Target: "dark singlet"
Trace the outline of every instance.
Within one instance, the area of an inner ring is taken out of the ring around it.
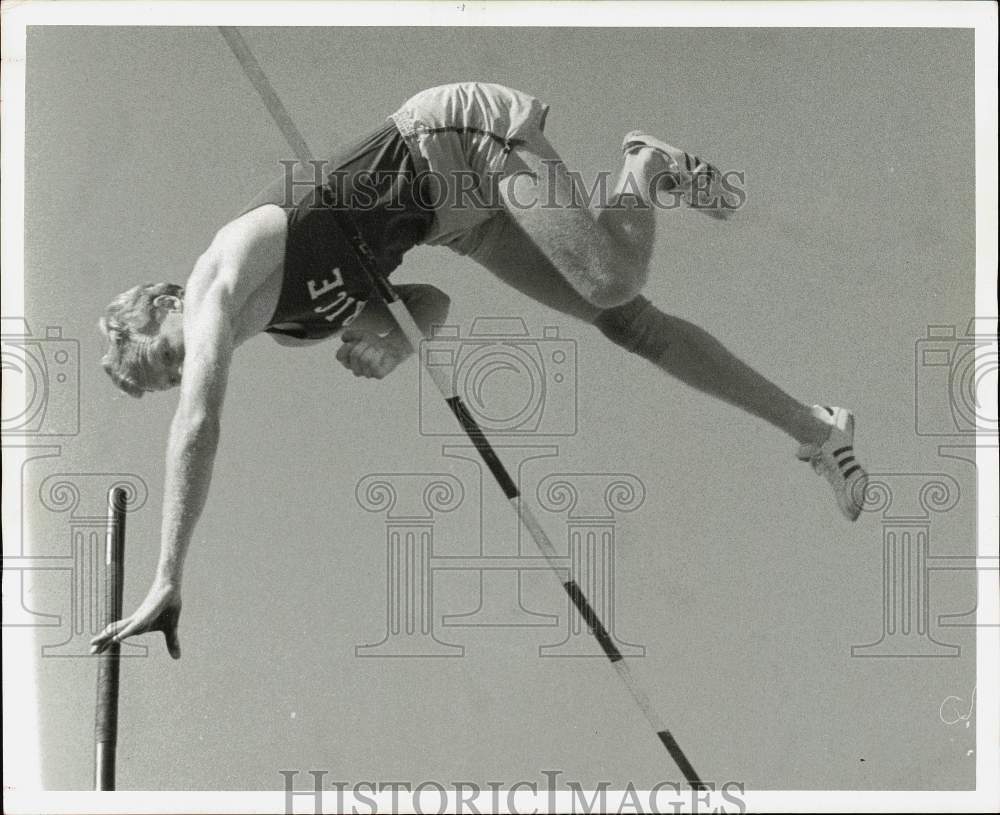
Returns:
[[[404,253],[424,239],[433,223],[433,210],[424,203],[422,183],[411,154],[395,124],[390,121],[376,131],[338,151],[334,157],[319,166],[320,183],[299,181],[310,168],[302,165],[296,168],[294,186],[288,173],[264,190],[245,211],[270,203],[283,207],[288,220],[283,279],[278,304],[265,331],[304,339],[323,339],[341,330],[357,316],[373,292],[367,276],[347,240],[342,226],[345,215],[353,222],[377,258],[381,272],[387,276],[400,265]]]

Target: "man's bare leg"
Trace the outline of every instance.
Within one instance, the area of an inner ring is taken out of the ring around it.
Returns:
[[[581,201],[575,180],[555,150],[540,131],[535,131],[527,142],[515,146],[508,157],[505,177],[500,180],[499,190],[506,214],[551,267],[586,301],[602,309],[626,303],[639,293],[646,281],[651,240],[639,241],[629,239],[627,231],[599,224],[590,209]]]
[[[810,461],[815,471],[829,480],[843,514],[855,521],[863,507],[867,477],[853,456],[853,415],[841,408],[811,408],[799,402],[734,355],[706,331],[680,318],[664,314],[633,288],[633,296],[618,304],[601,303],[592,293],[603,285],[603,296],[615,288],[606,284],[615,274],[614,261],[624,266],[627,286],[642,285],[646,278],[655,234],[655,210],[649,197],[649,178],[663,169],[655,150],[641,148],[627,155],[622,173],[608,203],[593,213],[556,207],[515,208],[509,203],[514,184],[500,187],[507,208],[499,227],[472,257],[503,280],[542,303],[595,325],[614,343],[653,362],[657,367],[700,391],[735,406],[774,425],[800,443],[798,458]],[[539,133],[539,144],[517,148],[522,178],[540,180],[547,162],[559,161],[557,153]],[[574,200],[570,193],[571,177],[564,165],[553,175],[558,201]],[[548,200],[544,183],[533,185],[538,200]],[[519,191],[533,191],[531,181]]]
[[[599,227],[607,231],[643,265],[648,266],[654,244],[656,229],[656,210],[651,204],[649,192],[652,179],[665,168],[665,160],[649,148],[625,154],[622,169],[610,194],[607,202],[598,201],[595,207],[596,222]]]
[[[626,304],[593,313],[587,306],[567,297],[564,286],[559,286],[548,304],[592,322],[616,343],[647,358],[665,372],[702,392],[731,404],[770,423],[802,444],[821,443],[829,433],[829,426],[814,416],[811,408],[788,395],[776,385],[739,359],[707,332],[690,322],[662,313],[640,295]],[[594,227],[604,233],[632,263],[647,267],[652,253],[656,228],[656,210],[650,197],[650,183],[668,167],[662,155],[649,147],[627,153],[620,175],[606,202],[599,202],[595,210]],[[525,292],[540,300],[539,284],[553,277],[539,270],[537,262],[526,269],[524,249],[520,247],[509,260],[521,266],[513,276],[523,279],[532,290]],[[504,260],[494,256],[492,266],[507,266]],[[524,292],[526,287],[515,280],[507,280]],[[495,268],[494,273],[506,278],[511,275]],[[567,221],[563,225],[570,227],[580,224]]]
[[[813,415],[812,408],[791,397],[775,384],[742,361],[705,330],[681,318],[665,314],[640,295],[625,306],[603,311],[593,323],[615,343],[648,359],[660,369],[695,389],[733,405],[768,422],[802,444],[819,444],[828,436],[829,427]]]

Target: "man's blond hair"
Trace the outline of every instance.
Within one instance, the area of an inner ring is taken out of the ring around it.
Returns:
[[[155,358],[157,346],[154,342],[159,324],[156,315],[157,308],[153,302],[161,295],[183,297],[184,287],[170,283],[145,283],[134,287],[120,294],[109,303],[98,325],[108,342],[108,346],[101,361],[102,365],[116,386],[129,395],[138,398],[149,389],[147,373],[151,363],[158,362]]]

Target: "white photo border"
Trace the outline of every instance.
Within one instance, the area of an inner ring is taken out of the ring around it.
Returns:
[[[994,315],[997,307],[997,5],[991,2],[482,2],[179,2],[175,0],[98,2],[31,0],[2,6],[2,220],[2,292],[5,314],[23,314],[25,91],[25,43],[27,26],[61,25],[288,26],[288,20],[309,20],[308,26],[358,26],[392,18],[394,26],[482,26],[665,27],[966,28],[975,30],[976,288],[976,315]],[[284,812],[285,792],[53,792],[41,790],[34,675],[15,668],[34,662],[23,655],[24,638],[4,637],[4,809],[10,813]],[[973,791],[747,791],[744,798],[749,811],[786,812],[967,812],[1000,810],[1000,710],[998,706],[1000,638],[986,623],[1000,617],[996,575],[980,570],[977,639],[977,788]],[[978,448],[978,555],[996,557],[998,476],[997,448]],[[4,460],[4,527],[7,523],[10,496],[18,496],[20,471]],[[24,392],[4,387],[5,412],[24,401]],[[519,811],[547,811],[544,792],[533,802],[524,799]],[[979,393],[988,415],[996,415],[996,393]],[[312,801],[296,802],[296,811],[312,811]]]

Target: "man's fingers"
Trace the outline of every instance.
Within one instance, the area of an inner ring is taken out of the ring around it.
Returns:
[[[365,360],[366,356],[370,357],[372,346],[368,341],[360,341],[353,345],[350,354],[350,366],[353,373],[357,376],[365,374]]]
[[[403,356],[395,345],[387,343],[384,338],[365,332],[346,332],[341,336],[344,341],[336,353],[336,359],[357,377],[381,378],[391,371],[401,360]]]
[[[375,345],[371,345],[362,351],[360,359],[360,364],[363,375],[370,377],[377,373],[378,367],[383,354],[383,349]]]
[[[179,659],[181,655],[181,650],[178,632],[178,626],[181,609],[178,605],[170,607],[164,611],[161,617],[159,627],[163,632],[169,654],[174,659]]]
[[[357,345],[357,341],[353,342],[346,342],[336,351],[336,359],[343,365],[349,369],[351,366],[351,354]]]
[[[139,623],[134,620],[130,620],[127,625],[121,626],[112,638],[112,642],[119,642],[135,634],[142,633],[147,629],[143,628],[140,628]]]
[[[120,628],[127,624],[128,618],[121,620],[115,621],[109,624],[97,635],[91,639],[91,644],[95,644],[101,641],[109,640],[116,632]]]
[[[90,653],[98,653],[104,650],[119,639],[118,633],[127,627],[131,621],[131,618],[124,619],[110,623],[101,633],[91,639],[90,644],[91,646]]]
[[[179,659],[181,655],[181,649],[177,629],[176,626],[164,631],[168,652],[173,659]]]
[[[399,361],[394,351],[384,348],[377,362],[375,370],[373,374],[376,378],[382,378],[392,371]]]
[[[126,618],[121,620],[115,621],[107,625],[103,631],[98,636],[94,638],[95,640],[99,638],[104,639],[109,638],[115,634],[117,630],[127,624],[129,618]]]

